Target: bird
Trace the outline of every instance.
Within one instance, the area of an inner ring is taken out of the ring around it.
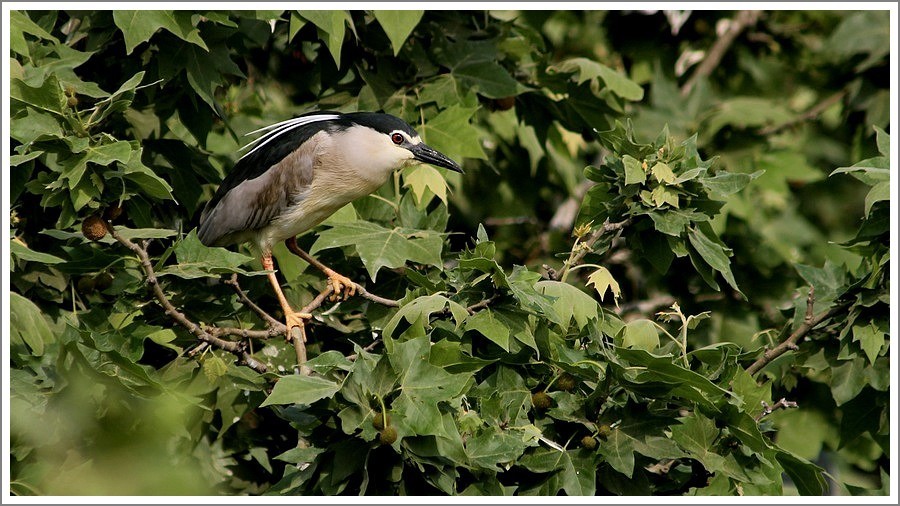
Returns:
[[[275,274],[271,248],[283,240],[290,251],[316,267],[325,274],[336,298],[346,298],[355,295],[356,283],[329,268],[297,246],[296,236],[316,226],[346,204],[373,192],[386,183],[394,171],[409,166],[424,163],[461,173],[462,169],[458,163],[426,144],[412,126],[402,119],[387,113],[315,111],[264,127],[246,135],[264,133],[239,150],[246,150],[225,177],[201,213],[197,236],[204,246],[221,247],[248,242],[255,248],[284,314],[287,340],[291,340],[293,329],[302,327],[313,315],[293,310],[286,299]]]

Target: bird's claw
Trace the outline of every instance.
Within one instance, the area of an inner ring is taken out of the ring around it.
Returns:
[[[344,300],[356,294],[356,285],[352,280],[347,277],[333,271],[328,274],[328,279],[333,291],[329,299],[332,301]]]
[[[290,312],[285,315],[286,339],[289,343],[294,337],[294,328],[298,329],[299,333],[302,337],[304,344],[306,341],[306,335],[304,329],[306,320],[312,319],[312,313],[294,312]]]

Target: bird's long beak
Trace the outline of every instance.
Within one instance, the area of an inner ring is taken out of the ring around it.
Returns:
[[[443,154],[427,145],[422,142],[413,146],[410,150],[413,154],[415,159],[419,161],[460,173],[464,173],[460,165]]]

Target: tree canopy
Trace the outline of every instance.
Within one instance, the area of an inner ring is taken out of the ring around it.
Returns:
[[[339,495],[887,495],[890,463],[890,15],[890,11],[32,11],[10,11],[9,254],[11,493],[18,495]],[[278,245],[276,268],[291,304],[314,311],[306,341],[288,342],[264,270],[247,246],[207,249],[196,236],[199,213],[238,158],[249,132],[311,110],[383,111],[405,119],[434,147],[465,166],[464,176],[423,165],[403,169],[373,195],[355,201],[297,240],[303,248],[365,289],[345,302],[330,302],[322,274]]]

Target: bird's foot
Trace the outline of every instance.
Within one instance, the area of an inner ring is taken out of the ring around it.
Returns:
[[[312,314],[292,311],[285,314],[286,339],[289,343],[295,336],[300,336],[305,344],[306,341],[306,334],[304,328],[306,321],[312,319]],[[294,329],[298,329],[295,335]]]
[[[347,277],[329,269],[330,270],[326,274],[333,290],[330,300],[333,301],[344,300],[356,294],[356,283]]]

